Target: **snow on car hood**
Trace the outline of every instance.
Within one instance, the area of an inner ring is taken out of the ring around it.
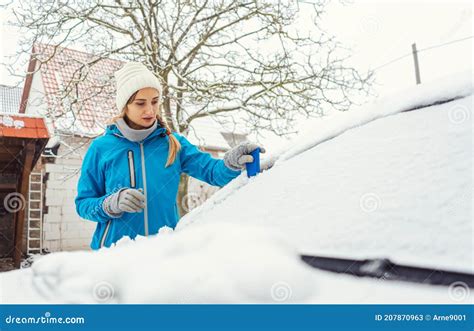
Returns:
[[[250,303],[306,302],[314,294],[315,284],[311,279],[314,270],[299,260],[297,251],[273,231],[257,226],[239,226],[231,224],[205,224],[177,231],[164,227],[159,234],[148,238],[140,237],[134,241],[124,237],[115,247],[92,252],[86,251],[51,253],[36,260],[31,268],[0,274],[1,298],[3,303],[27,302],[32,303],[223,303],[237,302]]]

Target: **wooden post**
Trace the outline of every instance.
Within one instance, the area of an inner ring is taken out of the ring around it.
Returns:
[[[421,84],[420,72],[419,67],[418,55],[417,52],[416,43],[413,43],[412,45],[412,49],[414,60],[415,70],[416,80],[416,84]]]
[[[22,252],[23,232],[25,221],[25,213],[26,203],[28,198],[28,194],[29,178],[33,165],[32,163],[34,155],[35,150],[34,146],[35,142],[34,140],[30,140],[26,145],[24,151],[23,150],[24,155],[22,168],[22,172],[19,183],[19,192],[24,199],[25,204],[20,210],[16,212],[15,217],[15,236],[14,263],[15,267],[18,268],[20,267]]]

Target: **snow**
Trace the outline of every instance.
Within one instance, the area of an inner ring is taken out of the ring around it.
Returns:
[[[0,117],[0,125],[2,125],[6,127],[13,127],[17,129],[23,128],[25,126],[24,121],[18,120],[14,120],[11,116],[7,115],[2,116],[1,114]]]
[[[452,288],[354,277],[312,269],[299,260],[298,253],[350,258],[384,257],[403,264],[473,272],[472,257],[472,73],[446,79],[434,85],[419,86],[394,97],[381,100],[374,105],[312,122],[304,133],[286,149],[269,156],[276,162],[272,169],[248,180],[244,173],[182,219],[175,230],[163,227],[158,235],[133,241],[123,238],[115,247],[95,252],[66,252],[50,254],[36,261],[31,268],[0,274],[2,302],[135,303],[380,303],[472,303],[473,296],[467,287],[461,296]],[[412,111],[403,111],[447,100],[452,101]]]
[[[308,121],[299,129],[300,133],[296,139],[291,142],[292,148],[285,146],[277,153],[281,159],[288,159],[299,153],[300,153],[311,147],[337,136],[348,130],[368,123],[376,119],[413,109],[420,108],[438,102],[442,102],[470,95],[474,93],[474,87],[473,85],[474,77],[472,72],[460,72],[443,78],[443,79],[412,87],[396,94],[377,99],[373,104],[368,106],[354,107],[348,112],[333,112],[325,118]],[[452,114],[457,117],[460,114]]]
[[[2,285],[23,282],[18,288],[5,286],[3,297],[16,302],[30,301],[43,302],[94,303],[102,301],[109,303],[142,303],[165,302],[169,303],[274,302],[291,287],[291,296],[284,300],[288,302],[304,302],[312,294],[314,287],[311,281],[312,269],[301,262],[297,257],[297,252],[280,237],[265,228],[251,226],[241,227],[237,224],[204,224],[198,227],[189,227],[182,231],[173,231],[169,229],[162,229],[158,235],[152,239],[143,239],[133,242],[127,239],[120,241],[116,247],[95,252],[63,252],[48,255],[36,261],[31,268],[2,275]]]
[[[453,102],[381,119],[349,131],[338,137],[284,162],[277,163],[274,168],[249,181],[243,177],[222,190],[198,210],[182,219],[178,227],[185,227],[187,223],[217,220],[221,222],[255,223],[282,230],[298,249],[305,252],[358,258],[375,257],[389,257],[399,262],[453,269],[472,272],[472,127],[470,119],[458,124],[449,120],[449,111],[459,109],[472,109],[472,96]],[[240,190],[232,191],[240,185]]]
[[[408,263],[430,267],[439,267],[472,272],[472,95],[447,103],[403,113],[396,113],[415,107],[472,93],[472,77],[465,75],[449,88],[448,79],[431,90],[427,87],[419,88],[419,101],[408,91],[390,101],[379,102],[363,112],[336,116],[327,125],[300,138],[302,142],[281,155],[273,156],[277,161],[272,170],[248,181],[244,175],[219,192],[207,203],[181,220],[178,227],[185,227],[188,223],[209,221],[249,223],[255,224],[256,220],[263,226],[281,229],[299,251],[316,254],[356,258],[389,257],[400,263]],[[387,115],[375,121],[379,112]],[[385,102],[389,110],[382,108]]]

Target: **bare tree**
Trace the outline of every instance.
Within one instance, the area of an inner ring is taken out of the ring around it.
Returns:
[[[345,110],[354,102],[353,95],[368,91],[372,74],[362,74],[345,64],[347,57],[339,43],[319,26],[327,1],[315,1],[313,8],[313,26],[307,34],[291,28],[299,9],[296,1],[244,0],[239,1],[221,0],[146,0],[136,1],[114,0],[49,0],[35,1],[19,0],[13,7],[15,23],[26,31],[21,44],[25,46],[21,52],[31,53],[31,46],[38,42],[76,49],[79,45],[95,56],[81,66],[76,79],[65,87],[64,97],[68,96],[74,105],[74,85],[88,76],[87,67],[107,58],[145,63],[163,82],[163,97],[162,116],[173,130],[186,134],[193,120],[207,116],[216,116],[229,120],[238,116],[253,130],[268,129],[281,136],[290,132],[295,118],[302,116],[317,116],[330,109]]]

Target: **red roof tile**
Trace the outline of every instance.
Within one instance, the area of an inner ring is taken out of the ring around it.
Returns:
[[[24,126],[26,128],[36,128],[36,119],[34,118],[23,118]]]
[[[47,130],[46,129],[38,128],[37,129],[37,136],[40,138],[49,138],[49,135]]]
[[[49,134],[45,123],[43,118],[9,115],[11,114],[0,114],[0,137],[6,137],[29,138],[34,138],[38,139],[49,138]]]
[[[3,128],[3,136],[6,137],[16,137],[16,129],[12,128]]]

